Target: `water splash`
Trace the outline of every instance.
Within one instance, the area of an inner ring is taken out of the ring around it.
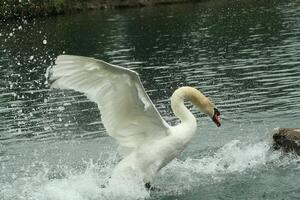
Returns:
[[[164,168],[161,172],[161,178],[169,180],[167,185],[160,179],[157,184],[160,187],[164,187],[165,191],[164,193],[168,195],[174,193],[174,191],[178,194],[185,193],[185,191],[193,190],[196,187],[201,187],[207,185],[211,185],[224,182],[229,177],[237,175],[240,177],[244,174],[250,173],[256,173],[269,167],[273,168],[278,166],[287,165],[294,161],[294,158],[287,157],[283,160],[281,152],[275,152],[270,149],[270,144],[266,142],[261,142],[253,144],[248,144],[239,140],[233,140],[217,150],[211,155],[206,155],[201,158],[189,158],[183,161],[176,159]]]
[[[48,166],[44,166],[37,175],[33,176],[18,178],[12,183],[2,184],[0,187],[0,195],[4,197],[4,200],[14,199],[19,200],[23,199],[30,200],[79,200],[114,199],[144,199],[149,197],[149,192],[144,187],[141,177],[136,174],[131,174],[134,176],[120,177],[116,177],[110,180],[109,175],[113,166],[109,165],[105,166],[99,165],[91,162],[84,172],[74,172],[74,170],[60,165],[60,169],[53,169]]]
[[[242,172],[249,169],[264,165],[273,160],[279,159],[281,153],[271,152],[270,150],[270,146],[267,142],[262,142],[254,144],[246,144],[238,140],[232,140],[214,153],[213,155],[208,156],[198,159],[189,158],[183,161],[176,160],[169,165],[166,169],[171,168],[181,168],[192,171],[197,173],[206,174],[218,174],[223,173]]]
[[[146,190],[140,174],[136,172],[129,172],[124,176],[111,176],[116,163],[116,154],[111,154],[108,156],[100,156],[99,160],[84,161],[73,166],[64,163],[60,163],[55,166],[45,163],[35,163],[27,168],[28,173],[23,173],[22,177],[12,177],[13,181],[9,181],[5,183],[1,183],[0,190],[0,195],[5,200],[14,199],[19,200],[23,199],[36,200],[61,200],[65,199],[72,200],[116,199],[143,199],[152,198],[157,195],[181,194],[193,190],[198,187],[205,187],[206,185],[223,184],[229,177],[236,176],[239,178],[248,173],[260,173],[264,170],[278,167],[287,166],[295,159],[288,158],[281,159],[282,153],[270,151],[270,145],[265,142],[250,144],[237,140],[232,140],[220,148],[216,149],[211,155],[205,155],[199,158],[189,158],[183,161],[176,159],[166,166],[156,178],[153,185],[161,190],[153,192],[152,195]],[[34,172],[33,168],[39,171]],[[38,165],[38,169],[34,168]]]

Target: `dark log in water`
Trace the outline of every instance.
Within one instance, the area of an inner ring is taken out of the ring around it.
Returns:
[[[281,149],[286,152],[294,152],[299,155],[300,155],[300,128],[278,128],[280,129],[276,129],[274,134],[273,137],[273,146],[275,150],[277,150]]]

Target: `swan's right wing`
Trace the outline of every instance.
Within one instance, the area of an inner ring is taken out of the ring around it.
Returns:
[[[97,103],[101,113],[101,117],[108,134],[116,139],[120,143],[119,147],[120,153],[124,156],[128,154],[134,149],[146,141],[155,140],[167,135],[169,127],[160,115],[146,93],[136,72],[98,60],[86,57],[62,55],[57,58],[55,65],[48,70],[48,77],[52,87],[63,89],[71,89],[85,93],[89,99]]]

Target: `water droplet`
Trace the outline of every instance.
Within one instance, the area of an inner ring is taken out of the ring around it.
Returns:
[[[60,107],[58,108],[61,112],[62,111],[66,109],[62,106],[58,106]]]
[[[47,44],[47,40],[45,38],[43,41],[44,46],[45,45]]]

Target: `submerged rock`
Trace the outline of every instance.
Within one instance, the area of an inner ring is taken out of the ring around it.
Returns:
[[[294,152],[299,155],[300,155],[300,128],[278,128],[280,129],[275,129],[275,133],[273,135],[273,148],[276,150],[282,149],[285,152]]]

